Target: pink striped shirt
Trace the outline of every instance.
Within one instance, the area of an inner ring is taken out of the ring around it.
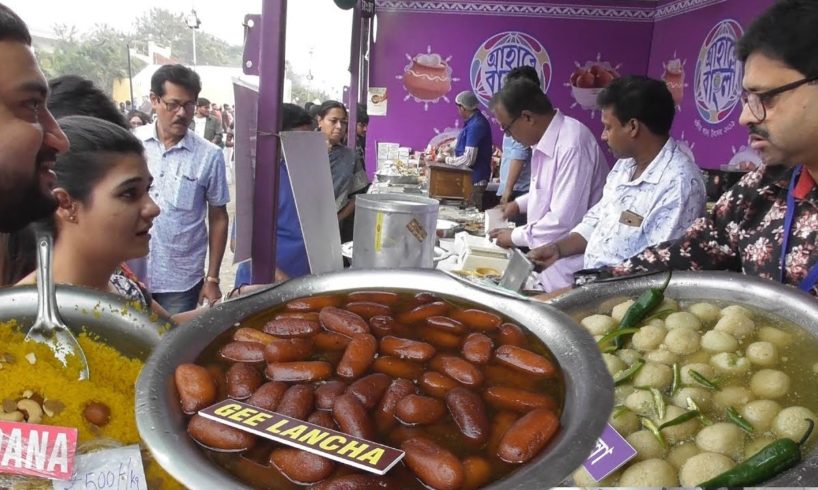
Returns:
[[[514,245],[532,248],[553,242],[567,235],[583,218],[586,212],[601,198],[609,169],[607,162],[592,132],[582,123],[557,111],[549,126],[536,146],[532,147],[531,180],[528,194],[519,197],[516,201],[521,211],[527,213],[527,224],[516,228],[511,234]],[[583,258],[581,254],[559,260],[540,274],[540,283],[547,292],[572,285],[572,274],[583,267]]]

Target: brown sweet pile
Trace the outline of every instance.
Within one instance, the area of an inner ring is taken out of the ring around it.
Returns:
[[[193,364],[179,365],[174,376],[183,412],[192,414],[187,431],[193,439],[211,450],[210,457],[256,488],[282,488],[290,485],[373,484],[388,488],[477,488],[502,478],[538,454],[558,430],[563,393],[562,378],[545,345],[534,335],[488,311],[455,304],[428,293],[417,294],[365,291],[345,294],[318,296],[291,301],[281,310],[228,331]],[[406,454],[402,462],[383,477],[366,474],[302,450],[290,448],[196,415],[197,411],[227,397],[368,440],[401,448]]]

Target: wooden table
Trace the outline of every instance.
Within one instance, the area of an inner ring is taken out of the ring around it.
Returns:
[[[429,164],[427,169],[428,175],[428,191],[429,197],[440,199],[454,199],[470,201],[472,192],[472,169],[465,167],[455,167],[438,163]]]

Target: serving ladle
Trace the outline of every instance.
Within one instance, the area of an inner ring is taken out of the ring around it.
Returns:
[[[34,324],[28,331],[25,340],[47,345],[58,359],[67,367],[69,360],[79,366],[79,380],[89,379],[89,369],[86,357],[76,338],[67,326],[63,323],[57,311],[55,284],[53,277],[53,262],[52,251],[53,239],[51,233],[37,232],[37,271],[38,311]]]

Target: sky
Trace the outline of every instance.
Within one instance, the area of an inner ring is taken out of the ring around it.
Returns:
[[[262,0],[132,0],[125,2],[106,0],[0,0],[22,17],[32,31],[49,32],[55,24],[75,25],[80,33],[92,30],[95,24],[105,23],[121,31],[131,31],[134,19],[154,7],[160,7],[187,14],[194,7],[201,22],[200,30],[214,35],[232,44],[243,45],[243,24],[244,14],[261,14]],[[287,58],[297,72],[306,73],[310,71],[314,77],[313,83],[317,86],[326,89],[338,90],[348,83],[349,48],[351,31],[351,11],[343,11],[336,7],[332,0],[288,0],[287,38]]]

